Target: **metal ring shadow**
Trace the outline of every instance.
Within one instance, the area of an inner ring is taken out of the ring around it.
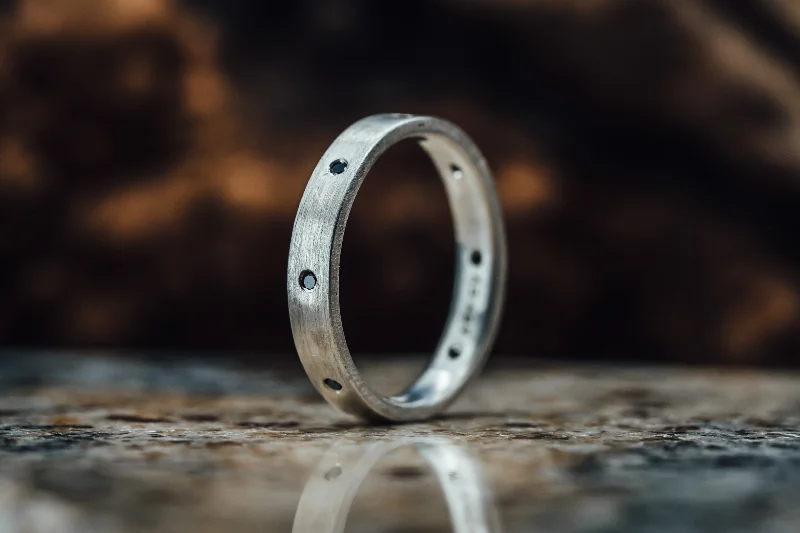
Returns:
[[[497,510],[494,504],[490,486],[485,479],[480,463],[463,447],[448,440],[409,438],[396,440],[382,440],[359,444],[350,442],[337,443],[326,453],[307,482],[300,499],[294,521],[292,533],[342,533],[354,498],[360,486],[378,461],[387,454],[403,446],[415,446],[433,470],[445,496],[454,533],[500,533],[501,529]]]

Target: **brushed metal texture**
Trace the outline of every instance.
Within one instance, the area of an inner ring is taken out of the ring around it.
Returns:
[[[445,409],[480,371],[488,356],[500,321],[505,292],[507,254],[501,209],[496,194],[490,169],[477,147],[458,127],[440,118],[397,114],[369,116],[349,126],[329,147],[311,175],[297,212],[290,247],[287,275],[287,291],[292,332],[299,357],[313,385],[328,402],[348,413],[370,420],[407,421],[425,419]],[[339,304],[339,273],[342,244],[347,220],[360,185],[377,159],[395,143],[413,137],[429,155],[445,186],[454,221],[456,248],[456,271],[451,309],[438,346],[428,367],[408,389],[398,396],[386,397],[375,392],[364,382],[348,350],[342,325]]]

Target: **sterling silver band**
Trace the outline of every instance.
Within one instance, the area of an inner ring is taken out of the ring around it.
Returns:
[[[368,419],[407,421],[427,418],[446,408],[481,369],[489,353],[500,320],[506,273],[506,247],[501,212],[488,166],[478,149],[461,129],[446,121],[433,117],[387,114],[368,117],[357,122],[344,131],[327,150],[311,175],[296,216],[289,254],[287,287],[290,317],[295,344],[302,363],[313,384],[328,402],[346,412]],[[408,389],[398,396],[386,397],[376,393],[363,381],[347,348],[339,309],[339,265],[345,226],[358,189],[376,160],[393,145],[406,138],[414,138],[429,155],[444,183],[454,220],[456,247],[456,275],[451,310],[442,336],[430,365]]]

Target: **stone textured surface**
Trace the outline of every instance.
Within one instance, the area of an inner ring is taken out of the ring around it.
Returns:
[[[327,451],[345,447],[368,447],[378,441],[435,439],[465,448],[483,470],[503,531],[605,532],[796,531],[800,507],[800,375],[737,370],[528,365],[521,368],[497,360],[447,415],[431,422],[401,426],[364,426],[321,403],[302,373],[241,370],[221,361],[162,362],[58,354],[9,353],[0,363],[0,532],[134,532],[291,531],[300,494]],[[403,447],[380,458],[357,493],[347,521],[347,531],[447,531],[450,523],[442,492],[426,463],[412,447]],[[377,361],[363,365],[369,378],[384,391],[399,387],[422,362]]]

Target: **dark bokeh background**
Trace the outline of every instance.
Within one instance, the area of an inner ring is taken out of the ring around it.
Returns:
[[[430,113],[455,121],[477,141],[493,167],[507,219],[510,247],[509,299],[496,351],[530,356],[757,364],[800,362],[800,245],[800,5],[794,0],[404,0],[192,0],[21,0],[0,3],[0,278],[0,340],[5,346],[95,347],[248,351],[268,361],[293,352],[286,308],[285,266],[293,216],[308,176],[327,145],[352,121],[376,112]],[[345,242],[342,289],[344,323],[352,350],[358,352],[426,351],[434,346],[449,303],[453,259],[452,230],[441,184],[417,147],[400,145],[381,160],[359,196]]]

